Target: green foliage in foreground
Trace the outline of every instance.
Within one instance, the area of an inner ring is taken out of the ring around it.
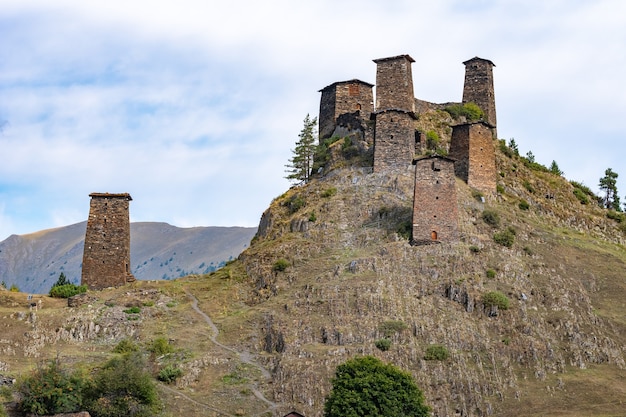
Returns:
[[[158,414],[161,407],[155,383],[146,369],[146,363],[140,353],[132,353],[109,360],[96,375],[93,382],[86,391],[85,398],[88,410],[93,417],[120,417],[124,416],[141,417],[150,417]]]
[[[70,372],[62,367],[57,361],[52,361],[47,364],[35,370],[19,384],[18,390],[22,398],[20,405],[22,411],[39,415],[47,415],[80,411],[83,404],[83,399],[82,390],[85,384],[85,380],[80,374]]]
[[[72,283],[68,280],[63,272],[59,276],[58,280],[54,283],[49,293],[50,297],[61,298],[68,298],[81,293],[85,293],[87,291],[87,287],[83,285],[76,285]]]
[[[484,117],[484,113],[482,109],[476,104],[472,102],[462,104],[455,104],[445,107],[444,110],[450,114],[450,116],[456,119],[463,116],[469,121],[476,121],[481,119]]]
[[[417,387],[409,373],[401,370],[390,364],[386,364],[371,355],[352,359],[337,367],[336,374],[332,381],[332,390],[324,405],[324,417],[359,417],[363,416],[378,417],[425,417],[429,415],[430,408],[424,404],[425,399],[421,390]]]

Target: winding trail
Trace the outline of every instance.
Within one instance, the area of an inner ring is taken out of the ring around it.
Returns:
[[[208,337],[216,345],[227,351],[236,354],[241,362],[257,368],[265,379],[271,379],[271,373],[261,365],[253,360],[253,356],[248,352],[239,351],[223,344],[217,341],[219,330],[210,317],[198,307],[198,299],[186,289],[184,289],[185,293],[192,301],[192,307],[199,315],[203,317],[205,321],[212,330],[212,335]],[[274,402],[266,398],[263,393],[259,391],[255,383],[250,385],[251,390],[257,398],[267,404],[270,410],[273,410],[277,408],[277,404]],[[230,416],[230,415],[214,409],[212,409],[225,415]],[[200,405],[207,406],[196,401],[192,400],[194,402]]]

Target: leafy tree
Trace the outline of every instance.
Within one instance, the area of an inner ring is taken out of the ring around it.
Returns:
[[[531,162],[531,164],[536,162],[534,154],[533,155],[532,151],[528,151],[526,155],[526,159],[527,159],[530,164]]]
[[[62,413],[68,413],[80,411],[83,402],[82,389],[85,384],[85,380],[76,372],[72,373],[62,367],[58,361],[51,361],[45,366],[38,368],[21,382],[18,388],[22,398],[20,408],[25,412],[44,415]]]
[[[85,390],[85,401],[87,405],[87,409],[92,416],[97,417],[150,417],[158,414],[160,407],[160,402],[154,381],[146,370],[146,364],[141,353],[133,352],[128,354],[112,358],[95,375],[93,384]]]
[[[599,179],[599,188],[605,192],[605,196],[602,200],[604,207],[611,209],[611,208],[617,211],[621,211],[620,202],[619,198],[616,184],[617,182],[618,174],[610,168],[605,169],[605,176]]]
[[[332,381],[332,390],[324,405],[324,417],[355,417],[366,416],[375,417],[379,416],[392,417],[421,417],[429,415],[430,408],[424,404],[424,395],[414,382],[410,374],[390,364],[385,364],[373,356],[366,356],[352,359],[337,367],[336,374]]]
[[[549,168],[549,171],[554,174],[557,175],[561,176],[564,174],[562,170],[559,167],[556,161],[554,160],[553,160]]]
[[[308,113],[304,120],[304,125],[299,135],[299,139],[296,143],[295,149],[293,151],[293,157],[289,160],[289,164],[286,165],[288,175],[284,178],[297,182],[308,182],[310,179],[316,147],[315,143],[317,139],[316,127],[317,123],[317,117],[311,119]]]

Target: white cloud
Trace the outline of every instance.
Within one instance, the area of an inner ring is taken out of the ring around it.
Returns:
[[[607,166],[622,174],[617,188],[626,190],[622,115],[626,112],[625,82],[620,72],[625,65],[626,31],[621,20],[626,8],[619,0],[589,1],[414,1],[254,1],[242,0],[211,4],[201,0],[157,1],[97,1],[58,0],[43,7],[38,0],[0,1],[0,23],[3,28],[3,47],[0,51],[0,119],[9,119],[10,125],[0,136],[0,192],[4,196],[0,233],[24,233],[86,217],[90,191],[130,192],[134,198],[130,213],[134,220],[166,221],[180,225],[255,225],[265,206],[289,185],[282,175],[305,114],[317,115],[320,88],[336,81],[355,78],[375,83],[375,58],[407,53],[416,59],[413,69],[416,96],[438,102],[461,99],[465,60],[477,55],[494,60],[500,136],[515,137],[523,153],[531,149],[542,164],[555,159],[570,179],[582,180],[594,189]]]

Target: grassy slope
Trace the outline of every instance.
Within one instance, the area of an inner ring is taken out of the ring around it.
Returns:
[[[110,350],[122,337],[131,337],[145,346],[156,337],[167,337],[179,350],[178,361],[186,372],[173,391],[161,387],[169,415],[283,415],[294,408],[308,416],[319,416],[336,365],[356,354],[373,354],[411,371],[438,415],[521,415],[614,416],[623,415],[626,380],[623,349],[626,344],[626,286],[624,275],[626,252],[618,242],[623,236],[614,221],[606,219],[604,210],[579,204],[566,180],[549,174],[530,172],[521,161],[497,154],[505,193],[482,204],[472,197],[472,191],[459,181],[459,202],[463,239],[459,244],[412,247],[395,232],[410,216],[412,181],[410,172],[388,177],[347,169],[288,192],[273,202],[268,213],[272,225],[267,236],[256,240],[238,261],[211,275],[189,277],[171,282],[138,282],[123,288],[101,291],[90,305],[68,310],[63,301],[46,299],[34,323],[15,314],[28,310],[24,294],[0,292],[0,313],[3,328],[0,344],[1,373],[20,376],[46,358],[61,356],[65,362],[97,365],[111,355]],[[212,331],[203,318],[193,310],[185,290],[193,294],[220,330],[218,341],[243,353],[250,352],[274,377],[269,384],[258,367],[243,364],[240,356],[211,342]],[[492,243],[493,228],[481,221],[481,212],[486,208],[500,213],[502,229],[512,225],[518,232],[511,250]],[[511,308],[489,318],[482,309],[481,294],[496,289],[510,296]],[[375,349],[374,342],[382,336],[380,323],[400,319],[408,328],[392,336],[392,348],[386,353]],[[432,343],[444,344],[452,354],[446,362],[423,361],[424,350]],[[284,204],[296,193],[306,201],[306,206],[292,214]],[[133,304],[143,306],[138,320],[130,320],[122,310]],[[460,300],[448,296],[450,288],[464,294],[474,307],[470,312]],[[256,388],[279,404],[274,410],[253,394]],[[283,257],[291,265],[283,272],[273,271],[272,264]],[[286,342],[284,352],[275,352],[278,335]],[[75,336],[57,340],[58,329],[64,329]],[[528,211],[517,208],[521,198],[531,203]],[[336,188],[338,193],[324,198],[324,191]],[[486,278],[488,268],[496,271],[495,279]],[[546,190],[556,198],[545,199]]]

